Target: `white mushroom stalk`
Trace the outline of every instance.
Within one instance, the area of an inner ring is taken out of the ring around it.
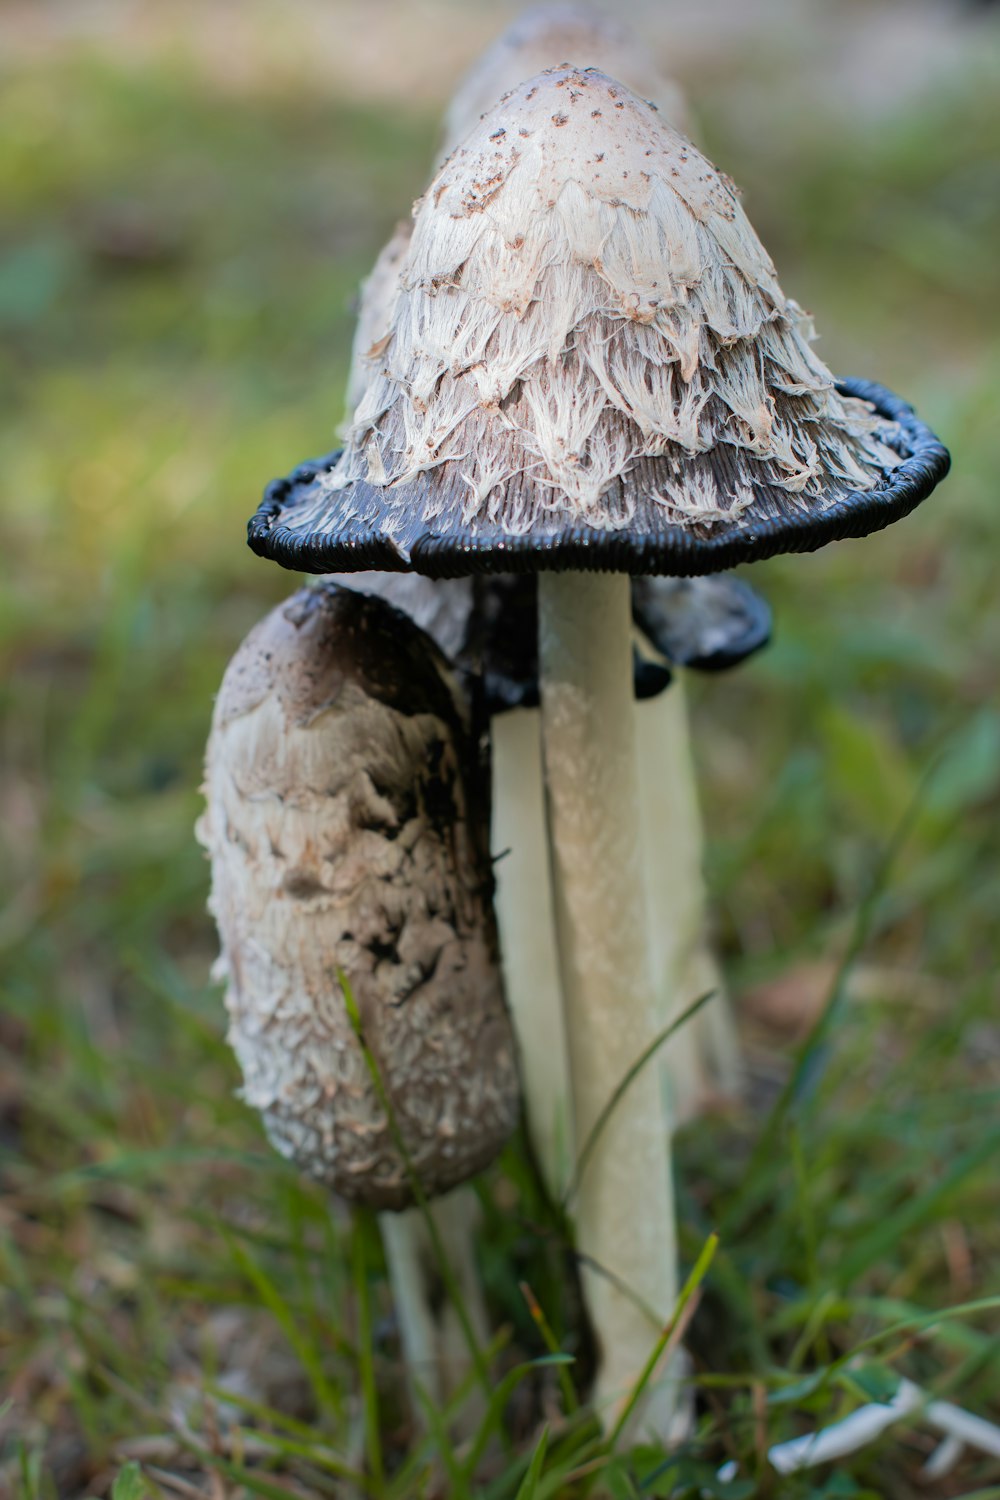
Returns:
[[[440,1410],[460,1389],[476,1366],[476,1351],[485,1352],[490,1342],[491,1330],[475,1254],[475,1231],[478,1220],[478,1201],[470,1187],[461,1186],[421,1207],[379,1214],[379,1225],[408,1377],[414,1390],[413,1411],[418,1420],[422,1413],[420,1392]],[[486,1404],[485,1389],[477,1385],[469,1394],[455,1423],[462,1434],[477,1431]],[[452,1285],[442,1279],[441,1253],[443,1249]]]
[[[551,879],[539,709],[519,708],[495,717],[491,725],[493,788],[491,846],[496,857],[494,905],[497,917],[506,992],[519,1047],[522,1088],[528,1131],[537,1164],[553,1201],[561,1201],[571,1181],[577,1148],[570,1085],[570,1066],[556,932],[555,902]]]
[[[401,1335],[410,1371],[439,1405],[464,1377],[487,1327],[469,1237],[451,1234],[456,1198],[442,1196],[492,1161],[515,1125],[519,1104],[514,1042],[503,1000],[491,906],[485,796],[464,702],[442,654],[409,619],[383,602],[327,584],[295,595],[252,630],[229,665],[217,700],[206,763],[206,810],[198,830],[212,860],[212,907],[220,932],[231,1040],[243,1070],[245,1099],[260,1111],[275,1148],[349,1200],[381,1209],[406,1210],[418,1194],[432,1199],[436,1228],[411,1207],[386,1242],[390,1268],[417,1316],[401,1319]],[[344,987],[349,986],[362,1031],[358,1036]]]
[[[658,1028],[662,1031],[705,995],[710,997],[664,1044],[661,1055],[676,1125],[692,1120],[712,1100],[737,1094],[741,1076],[740,1047],[722,975],[711,946],[703,865],[704,839],[683,670],[675,669],[674,681],[664,693],[635,706],[640,801],[643,813],[641,834],[653,980],[658,1006]]]
[[[590,1141],[613,1092],[657,1034],[662,1014],[653,977],[644,870],[642,816],[632,688],[630,591],[628,576],[560,573],[539,576],[539,625],[543,739],[559,947],[577,1142]],[[594,1404],[603,1418],[627,1398],[674,1306],[677,1287],[670,1153],[671,1117],[658,1063],[638,1073],[606,1122],[580,1177],[573,1206],[587,1301],[600,1348]],[[669,1370],[649,1391],[643,1417],[662,1437],[670,1434],[676,1414],[675,1380]]]

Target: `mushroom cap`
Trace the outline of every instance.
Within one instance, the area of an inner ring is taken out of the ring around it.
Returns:
[[[770,643],[772,620],[770,605],[742,579],[726,574],[688,578],[640,577],[632,581],[632,609],[634,622],[642,634],[670,663],[704,672],[720,672],[737,665]]]
[[[575,67],[598,63],[642,97],[653,100],[675,126],[687,130],[687,109],[681,90],[652,64],[649,51],[636,34],[617,20],[579,4],[543,5],[525,12],[482,54],[465,77],[449,105],[438,165],[459,146],[485,112],[521,81],[569,59]],[[347,413],[352,415],[365,392],[373,363],[377,363],[387,333],[414,224],[409,218],[398,223],[362,286],[346,394]]]
[[[480,675],[484,708],[491,714],[539,702],[536,581],[532,574],[431,579],[416,573],[365,573],[333,575],[333,582],[381,596],[410,616],[457,666]],[[522,80],[568,57],[576,67],[598,62],[641,96],[654,99],[674,125],[683,126],[687,112],[680,90],[653,67],[649,50],[628,27],[583,5],[557,3],[537,7],[520,16],[472,66],[449,105],[442,157],[450,153],[490,105]],[[714,672],[736,664],[765,644],[770,634],[770,610],[745,582],[720,575],[696,580],[636,579],[633,585],[633,610],[637,626],[661,655],[676,663]],[[399,223],[362,287],[348,383],[347,408],[352,413],[363,396],[388,328],[412,229],[411,219]],[[670,671],[635,653],[636,696],[650,696],[670,683]]]
[[[381,341],[387,330],[399,288],[399,274],[407,256],[412,230],[412,220],[406,219],[397,224],[391,237],[383,247],[362,286],[347,383],[346,402],[348,415],[352,414],[362,400],[374,365],[382,351]]]
[[[569,63],[575,68],[595,66],[626,84],[637,95],[655,102],[674,126],[689,132],[688,106],[678,85],[659,70],[649,48],[637,34],[619,20],[581,4],[561,3],[537,6],[523,13],[475,62],[462,81],[449,106],[445,122],[444,156],[460,145],[474,124],[507,92],[550,67]]]
[[[810,321],[786,296],[730,182],[648,104],[599,71],[555,68],[521,85],[490,111],[441,169],[418,205],[384,344],[336,465],[271,488],[249,527],[250,546],[292,568],[315,571],[385,569],[449,576],[473,572],[577,568],[688,575],[876,530],[915,507],[947,472],[948,452],[897,396],[864,382],[836,382],[812,350]]]
[[[490,1163],[515,1126],[519,1104],[515,1043],[504,1002],[492,905],[487,786],[463,698],[439,650],[406,616],[381,600],[324,584],[294,594],[251,631],[227,669],[216,705],[206,764],[206,809],[198,832],[212,859],[212,907],[220,931],[232,1044],[242,1065],[245,1099],[261,1111],[269,1137],[283,1155],[351,1200],[396,1210],[413,1201],[411,1169],[428,1195],[445,1191]],[[357,1005],[363,1035],[392,1107],[398,1138],[373,1082],[345,1002],[345,978]]]

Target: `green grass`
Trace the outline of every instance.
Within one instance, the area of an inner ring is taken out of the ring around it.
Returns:
[[[937,500],[891,533],[757,569],[778,621],[773,648],[741,673],[697,685],[696,714],[719,942],[733,990],[773,991],[778,978],[806,1001],[826,972],[830,1001],[806,1040],[751,1020],[749,1102],[688,1128],[678,1146],[685,1268],[720,1234],[687,1335],[699,1400],[696,1433],[677,1455],[607,1448],[573,1394],[585,1356],[561,1224],[544,1206],[516,1145],[483,1181],[483,1270],[501,1338],[490,1356],[498,1397],[471,1455],[450,1445],[446,1413],[421,1436],[409,1417],[378,1239],[275,1157],[236,1091],[219,994],[207,978],[216,943],[204,909],[208,873],[192,834],[211,699],[227,659],[247,629],[292,583],[245,550],[242,527],[265,479],[330,444],[346,370],[353,288],[427,171],[435,120],[293,93],[218,91],[170,57],[129,65],[71,49],[54,62],[10,69],[0,96],[0,431],[5,569],[0,605],[2,731],[0,973],[0,1491],[34,1497],[176,1495],[162,1475],[218,1476],[226,1494],[419,1496],[919,1496],[930,1439],[904,1428],[826,1474],[780,1479],[761,1468],[766,1445],[833,1420],[902,1373],[982,1415],[1000,1421],[1000,1312],[956,1307],[1000,1294],[1000,1033],[996,1012],[1000,868],[999,341],[989,313],[1000,301],[1000,88],[983,73],[903,108],[878,127],[789,129],[788,100],[770,99],[755,140],[727,112],[722,81],[701,100],[713,153],[737,178],[790,291],[815,309],[831,363],[908,392],[955,450],[956,472]],[[1000,1465],[968,1453],[935,1494],[998,1493]],[[726,1487],[712,1476],[732,1457],[742,1478]]]

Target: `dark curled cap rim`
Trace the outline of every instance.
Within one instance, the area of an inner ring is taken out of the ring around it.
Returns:
[[[870,402],[879,417],[899,425],[908,454],[879,489],[851,492],[819,515],[764,520],[747,528],[732,527],[709,538],[698,538],[678,525],[641,537],[589,527],[571,527],[555,536],[477,540],[458,533],[421,537],[412,545],[408,563],[389,541],[376,535],[344,538],[328,531],[300,532],[278,522],[278,517],[298,505],[316,478],[334,465],[340,451],[301,464],[285,478],[272,481],[248,526],[248,544],[254,552],[294,571],[320,573],[340,571],[412,571],[443,578],[470,574],[576,570],[691,576],[722,571],[779,554],[812,552],[832,541],[860,537],[882,529],[906,515],[930,495],[950,470],[950,453],[905,400],[879,384],[859,379],[837,380],[839,393]]]

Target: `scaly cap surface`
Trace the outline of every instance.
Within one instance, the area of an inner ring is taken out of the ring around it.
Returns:
[[[294,594],[253,629],[229,664],[216,705],[206,763],[206,810],[198,832],[212,859],[212,907],[220,931],[232,1043],[244,1073],[244,1098],[260,1111],[275,1148],[346,1197],[381,1208],[401,1208],[413,1200],[408,1161],[427,1194],[443,1192],[492,1161],[516,1123],[519,1098],[514,1041],[504,1003],[491,900],[487,802],[464,703],[440,652],[408,618],[384,602],[326,584]],[[406,1151],[401,1151],[350,1019],[342,988],[346,977]]]
[[[731,184],[647,102],[596,70],[556,68],[522,84],[490,111],[442,167],[417,207],[387,331],[339,462],[301,494],[270,497],[251,525],[251,545],[295,567],[413,567],[429,573],[553,566],[622,567],[632,571],[709,572],[750,557],[874,528],[917,504],[943,471],[947,456],[924,429],[907,428],[905,407],[888,397],[880,420],[868,403],[843,393],[812,349],[810,322],[782,288]],[[893,481],[920,441],[925,451]]]

